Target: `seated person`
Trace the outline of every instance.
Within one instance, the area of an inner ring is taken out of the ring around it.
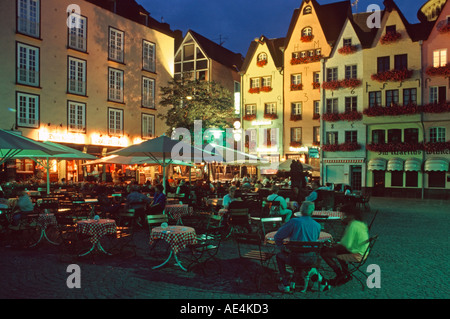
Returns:
[[[146,212],[147,215],[151,215],[162,214],[164,211],[166,204],[166,195],[162,192],[164,191],[164,187],[160,184],[156,186],[154,198]]]
[[[0,209],[2,208],[6,208],[10,207],[8,205],[8,200],[6,199],[4,194],[3,191],[0,191]]]
[[[140,192],[140,188],[139,185],[135,184],[130,187],[131,192],[128,195],[126,199],[126,208],[129,209],[134,209],[137,220],[138,225],[141,225],[140,221],[144,218],[144,213],[147,205],[150,203],[151,199],[145,195]]]
[[[21,218],[27,215],[28,214],[34,213],[34,204],[33,204],[31,199],[27,192],[28,191],[22,191],[16,205],[16,209],[17,207],[19,211],[13,215],[12,225],[14,226],[18,226]]]
[[[360,254],[362,256],[365,252],[369,244],[368,242],[369,236],[368,227],[362,220],[362,213],[351,205],[347,205],[342,208],[342,212],[346,214],[349,223],[346,228],[343,236],[340,242],[331,247],[325,247],[323,250],[321,255],[323,259],[333,270],[337,274],[334,279],[330,280],[330,284],[336,286],[341,285],[351,280],[351,277],[348,270],[348,266],[346,262],[337,258],[337,255],[348,254]]]
[[[235,196],[237,190],[235,186],[231,186],[229,189],[229,193],[223,197],[223,199],[222,204],[224,209],[229,209],[229,206],[231,202],[241,199]]]
[[[186,183],[184,179],[182,179],[179,184],[177,188],[176,193],[177,195],[181,195],[183,197],[182,201],[184,202],[182,203],[188,203],[189,199],[190,190]]]
[[[278,269],[282,278],[282,283],[277,287],[283,292],[290,292],[291,287],[294,287],[294,283],[290,281],[290,277],[286,270],[286,264],[293,266],[306,266],[312,262],[313,262],[310,257],[304,254],[295,254],[287,252],[283,243],[284,239],[288,239],[294,241],[318,241],[321,229],[321,225],[313,219],[311,217],[314,207],[313,203],[305,201],[300,208],[301,217],[293,218],[279,229],[275,235],[275,242],[280,251],[276,256],[276,258]],[[304,278],[304,273],[302,273],[300,277]]]
[[[272,187],[272,194],[267,197],[268,202],[269,201],[276,201],[280,202],[280,205],[279,214],[283,216],[286,215],[285,222],[287,223],[290,219],[292,215],[292,210],[288,209],[286,201],[282,196],[278,195],[279,191],[279,187],[275,185],[273,186]]]

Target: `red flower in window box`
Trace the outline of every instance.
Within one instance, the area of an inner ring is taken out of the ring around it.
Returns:
[[[450,31],[450,24],[448,23],[444,24],[442,26],[438,27],[438,32],[441,33],[449,33]]]
[[[250,88],[249,90],[249,94],[250,93],[254,94],[252,93],[258,93],[260,92],[260,88],[258,87],[253,87],[255,88]]]
[[[301,36],[301,42],[311,42],[313,40],[314,36],[315,35],[308,35],[306,36]]]
[[[260,88],[260,92],[268,92],[272,91],[272,87],[268,86],[264,86]]]
[[[408,115],[415,114],[420,112],[420,108],[416,105],[414,103],[410,105],[403,106],[399,105],[395,105],[387,107],[383,107],[379,106],[371,107],[363,111],[363,114],[369,116],[369,117],[378,116],[391,116]]]
[[[248,115],[244,115],[243,118],[243,119],[248,121],[252,121],[256,119],[256,114],[246,114]]]
[[[311,144],[314,146],[320,146],[320,142],[316,141],[315,141]]]
[[[275,120],[273,119],[278,119],[278,117],[276,113],[265,113],[264,116],[265,119],[270,119]]]
[[[430,152],[439,152],[447,150],[450,150],[450,141],[446,141],[448,142],[436,142],[432,143],[432,142],[425,143],[424,147],[425,151]]]
[[[349,111],[351,112],[347,112],[339,114],[339,119],[343,121],[350,121],[348,122],[358,121],[362,119],[362,113],[355,111]]]
[[[404,69],[402,70],[390,70],[374,74],[371,75],[372,80],[380,82],[385,82],[389,81],[396,82],[403,81],[407,79],[412,77],[413,71],[411,70]]]
[[[312,83],[313,89],[320,89],[320,82],[314,82]]]
[[[325,82],[322,84],[322,88],[326,90],[336,90],[340,88],[341,86],[341,85],[340,81],[336,81],[331,81]]]
[[[423,144],[419,143],[403,143],[399,142],[401,143],[375,143],[367,144],[366,147],[367,150],[375,152],[409,152],[421,150],[423,149]]]
[[[345,79],[340,81],[340,86],[344,88],[355,88],[361,86],[362,82],[362,81],[358,79],[351,78],[349,79]]]
[[[314,113],[313,116],[313,120],[319,120],[320,118],[320,114],[318,113]]]
[[[426,74],[430,76],[450,76],[450,65],[445,65],[447,66],[439,67],[430,67],[426,70]]]
[[[448,103],[439,103],[441,104],[432,103],[424,105],[421,108],[422,112],[427,113],[439,113],[450,112],[450,103],[446,102]]]
[[[264,66],[268,63],[267,60],[263,59],[265,60],[261,60],[257,61],[257,65],[258,67],[262,67]]]
[[[324,56],[322,55],[313,55],[315,56],[300,57],[296,58],[292,58],[290,62],[292,64],[290,65],[304,64],[321,61],[319,60]]]
[[[301,147],[302,145],[303,144],[299,141],[291,141],[290,144],[291,147]]]
[[[339,144],[339,151],[345,152],[349,152],[356,151],[361,149],[361,145],[355,142],[351,142],[347,143]]]
[[[340,118],[339,114],[335,113],[326,113],[322,115],[322,117],[323,121],[330,122],[336,122],[340,120]]]
[[[324,151],[333,152],[339,151],[339,145],[337,144],[326,144],[322,146],[322,150]]]
[[[291,84],[290,89],[291,87],[291,91],[302,90],[303,86],[301,83],[299,84]]]
[[[358,48],[356,45],[346,45],[338,49],[338,53],[345,55],[352,54],[356,52]]]
[[[381,37],[380,42],[381,44],[385,45],[389,44],[394,43],[400,40],[402,36],[401,35],[399,32],[388,32],[383,36]]]
[[[297,121],[302,120],[302,115],[300,114],[291,114],[290,119],[292,121]]]

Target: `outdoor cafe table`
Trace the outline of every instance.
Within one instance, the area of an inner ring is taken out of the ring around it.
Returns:
[[[52,213],[47,213],[43,214],[39,214],[38,218],[37,219],[37,224],[41,230],[40,238],[33,244],[29,247],[33,247],[40,243],[43,238],[44,238],[50,243],[55,245],[59,245],[60,244],[54,242],[49,239],[46,233],[46,230],[48,226],[52,225],[56,226],[57,224],[57,220],[54,214]]]
[[[182,270],[187,271],[187,270],[180,262],[177,257],[177,253],[184,249],[187,245],[196,244],[197,242],[195,229],[191,227],[181,226],[169,226],[165,228],[159,227],[153,228],[150,236],[150,240],[149,244],[152,245],[154,241],[160,239],[165,240],[169,244],[170,248],[170,253],[168,257],[164,262],[159,265],[152,267],[152,269],[156,269],[161,267],[165,265],[171,259],[172,255],[174,256],[176,263]]]
[[[86,219],[88,220],[77,221],[77,231],[78,233],[90,236],[90,242],[93,244],[90,250],[78,256],[84,256],[92,252],[96,249],[108,255],[112,255],[110,253],[106,252],[100,243],[100,239],[104,236],[108,234],[115,234],[117,230],[115,220],[109,219],[98,219],[100,220]]]
[[[277,231],[272,231],[274,232],[267,233],[265,237],[264,243],[267,244],[273,245],[275,244],[275,240],[274,238]],[[324,242],[328,241],[332,239],[332,235],[326,232],[322,232],[321,230],[318,241],[323,242]],[[288,238],[284,240],[284,243],[288,242],[289,240]]]
[[[165,213],[173,219],[177,221],[177,224],[181,222],[182,222],[182,217],[185,216],[192,216],[194,213],[193,207],[188,206],[190,205],[184,204],[171,204],[165,206]]]

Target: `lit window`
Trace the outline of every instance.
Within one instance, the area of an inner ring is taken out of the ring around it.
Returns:
[[[433,51],[433,67],[442,67],[447,65],[447,49],[440,49],[442,50],[437,50]]]

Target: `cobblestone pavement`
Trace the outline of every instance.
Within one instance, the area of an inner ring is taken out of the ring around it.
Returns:
[[[116,257],[87,257],[74,260],[61,260],[57,247],[47,244],[42,245],[34,249],[22,250],[5,247],[4,242],[0,244],[0,298],[5,299],[15,298],[32,299],[40,298],[51,299],[179,299],[187,300],[200,299],[320,299],[420,299],[449,298],[448,272],[449,258],[449,239],[450,201],[440,200],[378,198],[372,197],[370,204],[372,212],[380,210],[372,228],[371,235],[378,234],[379,238],[367,264],[377,264],[381,271],[381,288],[363,289],[356,279],[344,285],[319,294],[315,292],[284,294],[277,291],[276,282],[264,282],[259,293],[251,282],[247,281],[243,268],[243,264],[238,261],[236,247],[232,240],[225,241],[219,255],[222,271],[221,275],[211,274],[203,275],[200,271],[184,272],[172,264],[153,271],[151,267],[162,261],[161,257],[149,256],[148,241],[148,231],[141,230],[135,238],[138,248],[137,257],[125,259]],[[73,263],[79,264],[81,272],[81,288],[68,289],[66,282],[68,277],[67,266]],[[370,219],[372,215],[368,214],[366,219]]]

